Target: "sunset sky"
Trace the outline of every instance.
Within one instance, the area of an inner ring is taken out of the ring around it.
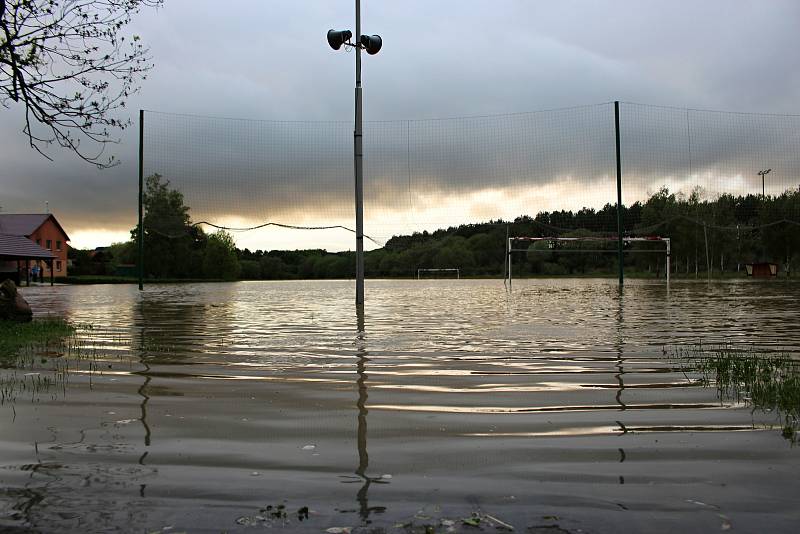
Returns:
[[[699,184],[709,192],[760,193],[759,168],[773,167],[766,190],[774,194],[800,183],[800,117],[693,112],[687,117],[686,108],[769,114],[800,114],[800,3],[792,0],[672,2],[403,1],[362,0],[363,33],[379,33],[385,42],[380,54],[363,59],[365,121],[365,169],[366,232],[383,242],[395,233],[561,208],[598,207],[614,200],[613,101],[644,103],[665,108],[623,104],[623,157],[626,203],[639,199],[663,185],[686,191]],[[194,218],[238,227],[270,221],[288,224],[353,226],[352,178],[353,53],[331,51],[324,38],[328,28],[355,29],[353,0],[280,2],[238,1],[167,0],[162,9],[141,11],[130,27],[150,48],[156,66],[127,107],[134,119],[139,108],[161,112],[147,115],[145,173],[160,172],[185,193]],[[22,134],[22,108],[12,106],[0,112],[0,205],[5,213],[43,212],[46,200],[78,247],[92,247],[126,239],[136,222],[137,129],[124,132],[121,143],[110,148],[123,162],[110,170],[98,170],[54,146],[51,163],[29,148]],[[310,232],[268,229],[235,235],[240,246],[265,249],[318,247],[339,250],[354,248],[352,234],[339,230]]]

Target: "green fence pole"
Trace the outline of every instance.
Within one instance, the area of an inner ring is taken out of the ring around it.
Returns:
[[[624,282],[624,266],[623,261],[624,257],[623,248],[623,234],[622,211],[622,196],[620,138],[619,111],[619,101],[614,101],[615,123],[616,157],[617,189],[617,213],[618,235],[618,252],[619,274],[619,283],[621,287]]]
[[[138,170],[139,186],[138,209],[138,286],[139,290],[143,290],[143,278],[144,274],[143,267],[144,256],[143,237],[143,168],[144,146],[144,110],[139,110],[139,163]]]

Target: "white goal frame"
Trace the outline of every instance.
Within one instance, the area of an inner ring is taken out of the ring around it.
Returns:
[[[417,279],[420,280],[420,272],[434,272],[447,271],[451,272],[455,271],[457,275],[457,279],[460,279],[460,268],[417,268]]]
[[[532,242],[546,241],[581,242],[617,242],[619,237],[534,237],[520,236],[518,237],[508,237],[507,246],[507,275],[508,287],[511,288],[512,278],[512,252],[528,252],[529,249],[513,248],[513,242],[517,241]],[[671,238],[654,236],[652,237],[625,237],[622,239],[623,243],[638,242],[661,242],[665,244],[666,248],[666,281],[669,285],[670,276]],[[574,252],[603,253],[617,253],[619,250],[609,249],[601,249],[599,250],[574,250]],[[624,252],[659,252],[651,250],[629,250]]]

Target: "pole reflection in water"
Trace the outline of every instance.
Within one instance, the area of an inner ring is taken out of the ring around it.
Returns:
[[[149,373],[150,367],[146,360],[143,358],[141,362],[145,369],[134,373],[144,377],[144,381],[137,391],[137,394],[141,396],[142,400],[140,404],[140,421],[143,427],[145,433],[144,438],[144,443],[146,447],[149,447],[151,442],[151,430],[147,421],[147,405],[150,399],[146,392],[149,384],[152,379]],[[146,450],[138,462],[143,465],[143,461],[147,454]]]
[[[615,366],[618,372],[614,375],[617,380],[618,384],[615,397],[616,402],[619,406],[620,411],[624,411],[628,408],[622,400],[622,394],[625,388],[623,377],[624,373],[623,362],[624,364],[623,351],[624,340],[623,329],[623,319],[624,315],[623,310],[624,301],[623,297],[624,289],[621,285],[619,288],[617,314],[617,333],[616,348],[617,358]],[[624,450],[621,446],[618,450],[620,455],[619,462],[622,463],[627,458]],[[628,432],[625,426],[621,421],[617,421],[623,435]],[[619,475],[619,483],[624,484],[625,480],[623,475]]]
[[[141,362],[146,369],[133,373],[144,377],[144,381],[137,390],[137,394],[141,396],[140,411],[140,421],[144,430],[144,443],[145,447],[149,447],[151,442],[151,430],[147,421],[147,404],[150,398],[147,394],[147,388],[152,378],[149,373],[150,367],[143,354]],[[149,451],[146,449],[138,460],[138,464],[144,466]],[[146,484],[141,484],[139,492],[141,497],[145,497]]]
[[[142,306],[141,301],[139,301],[138,310],[141,323],[138,329],[139,335],[139,354],[140,362],[145,369],[133,372],[132,374],[142,376],[144,380],[137,390],[137,394],[141,397],[140,408],[140,416],[139,420],[142,425],[144,432],[144,440],[145,450],[138,460],[138,464],[144,466],[146,458],[149,452],[147,449],[151,443],[151,430],[147,420],[147,407],[150,397],[147,393],[149,385],[152,379],[145,341],[145,331]],[[145,497],[145,491],[148,484],[140,484],[139,493],[141,497]]]
[[[357,404],[357,449],[359,462],[355,472],[357,480],[348,480],[344,482],[350,483],[354,482],[362,484],[356,496],[359,507],[359,514],[364,522],[369,522],[369,518],[372,513],[381,513],[385,511],[385,507],[377,506],[370,507],[368,499],[369,489],[372,483],[381,484],[389,483],[380,477],[370,477],[367,472],[369,465],[369,457],[367,447],[367,420],[368,410],[366,405],[368,397],[366,366],[369,361],[365,340],[365,329],[364,306],[357,306],[357,324],[356,349],[357,363],[356,367],[358,395]]]

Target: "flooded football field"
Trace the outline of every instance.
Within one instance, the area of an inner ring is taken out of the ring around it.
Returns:
[[[355,311],[353,281],[252,282],[149,286],[142,292],[129,285],[64,286],[21,289],[38,316],[61,315],[78,326],[78,334],[64,345],[28,350],[13,367],[0,370],[0,531],[37,532],[362,532],[560,532],[794,532],[800,519],[800,451],[786,407],[760,406],[754,389],[718,388],[717,377],[699,372],[692,358],[718,348],[800,359],[800,282],[752,281],[627,281],[623,291],[614,280],[518,280],[510,293],[499,280],[368,280],[365,313]]]

